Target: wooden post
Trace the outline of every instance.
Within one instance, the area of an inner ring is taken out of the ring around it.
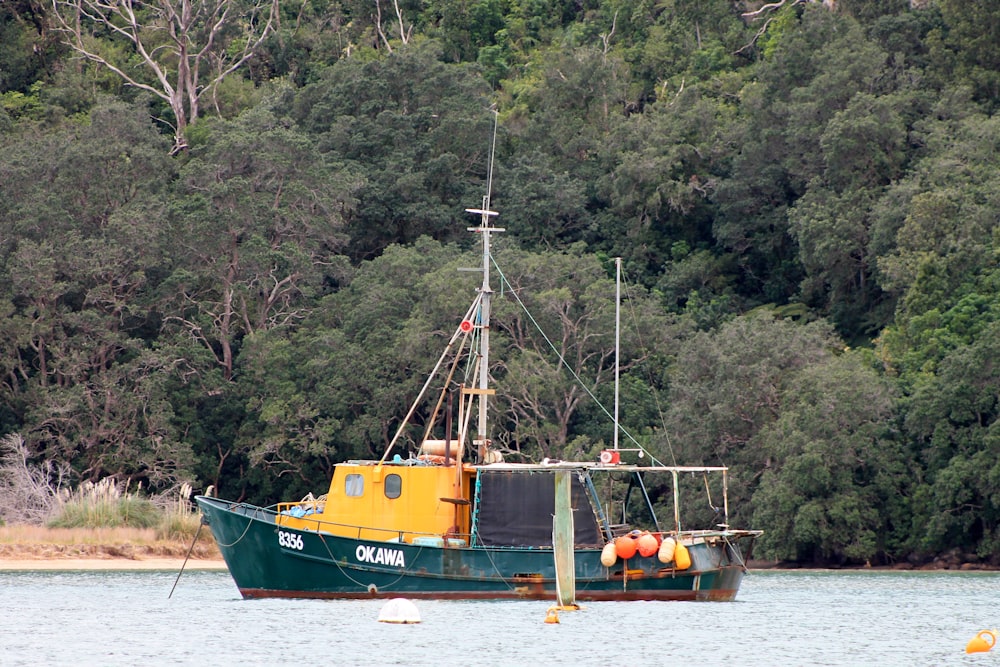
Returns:
[[[575,584],[574,529],[571,486],[571,470],[555,472],[555,511],[553,519],[553,548],[556,574],[557,604],[563,608],[575,608]]]

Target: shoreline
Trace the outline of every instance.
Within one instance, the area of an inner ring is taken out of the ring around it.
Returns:
[[[100,571],[159,570],[179,572],[183,567],[185,571],[191,570],[212,571],[226,571],[226,564],[220,559],[190,559],[185,563],[183,558],[153,558],[142,559],[63,558],[33,559],[0,559],[0,571]]]

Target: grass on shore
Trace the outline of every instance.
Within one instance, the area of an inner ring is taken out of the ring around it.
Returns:
[[[108,558],[142,559],[147,558],[183,558],[191,550],[191,557],[199,559],[216,559],[220,556],[209,530],[202,530],[192,550],[191,546],[194,533],[183,536],[165,536],[156,528],[116,527],[90,528],[66,528],[31,525],[0,525],[0,559],[17,559]]]
[[[194,558],[216,558],[220,555],[209,531],[199,530],[201,518],[199,513],[192,510],[190,502],[191,487],[185,484],[170,498],[159,498],[157,502],[122,487],[109,478],[95,484],[85,483],[73,492],[59,493],[55,514],[45,526],[29,524],[0,525],[0,559],[99,558],[125,558],[132,559],[185,556],[189,551]]]

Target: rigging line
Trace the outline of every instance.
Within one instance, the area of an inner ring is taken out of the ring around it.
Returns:
[[[370,585],[363,583],[356,579],[342,567],[340,563],[333,554],[329,546],[326,542],[322,532],[316,532],[316,534],[325,548],[330,558],[330,560],[338,569],[342,575],[353,583],[363,588],[367,588]],[[410,565],[400,572],[400,576],[382,588],[388,589],[400,581],[405,575],[414,573],[412,563],[418,559],[424,548],[419,546],[417,553],[413,558]],[[373,569],[368,571],[380,572],[381,571]]]
[[[558,350],[546,334],[522,301],[513,287],[510,291],[535,328],[541,335],[549,347],[559,360],[561,364],[572,376],[583,390],[594,402],[607,417],[613,421],[613,416],[608,410],[591,391]],[[659,461],[634,438],[630,432],[619,425],[618,426],[621,433],[625,435],[632,444],[650,458],[652,465],[663,465]],[[492,256],[490,258],[500,277],[501,281],[510,284],[502,270]]]
[[[464,348],[469,336],[468,332],[462,338],[450,368],[443,384],[442,389],[437,402],[428,420],[424,433],[422,442],[429,439],[447,395],[453,376],[461,361]],[[445,433],[445,439],[447,440],[451,438],[452,433]]]
[[[257,519],[248,516],[248,522],[243,532],[237,540],[230,544],[224,544],[218,543],[218,546],[222,548],[229,548],[234,546],[240,542],[244,538],[253,522]]]
[[[703,478],[705,486],[708,503],[710,508],[718,515],[720,508],[716,507],[713,502],[709,485],[707,473],[703,472]]]
[[[732,560],[731,556],[735,555],[737,559],[737,563],[745,573],[748,571],[748,567],[742,554],[730,540],[728,536],[724,535],[722,539],[729,547],[730,557],[730,561]]]
[[[449,354],[458,338],[465,333],[458,327],[435,366],[427,378],[417,397],[413,402],[408,412],[401,422],[396,432],[379,461],[379,465],[383,464],[388,455],[406,428],[428,389],[432,383],[445,359]],[[468,319],[476,310],[482,298],[481,292],[474,300],[467,312],[463,321]]]
[[[673,449],[671,440],[659,394],[655,386],[648,367],[645,368],[646,373],[647,385],[651,388],[658,415],[660,420],[666,442],[669,455],[674,466],[678,465],[675,453]],[[622,276],[622,281],[625,291],[625,299],[628,304],[631,317],[636,335],[639,341],[639,348],[645,352],[647,348],[642,336],[641,330],[638,324],[638,319],[635,309],[635,305],[630,293],[628,280],[623,271]]]

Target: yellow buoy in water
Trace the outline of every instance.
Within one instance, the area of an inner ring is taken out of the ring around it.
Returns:
[[[557,612],[557,607],[549,607],[546,618],[544,619],[544,623],[549,624],[556,624],[560,623],[559,618]]]
[[[688,550],[682,542],[678,541],[675,546],[673,556],[676,568],[679,570],[687,570],[691,565],[691,558]]]
[[[993,648],[996,642],[998,630],[982,630],[973,639],[969,641],[966,647],[966,653],[988,652]]]

